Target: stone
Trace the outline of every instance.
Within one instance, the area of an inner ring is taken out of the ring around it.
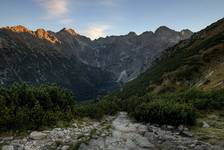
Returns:
[[[147,126],[143,125],[139,125],[137,128],[138,132],[143,135],[146,131],[147,133]]]
[[[45,138],[46,138],[47,134],[40,132],[35,131],[31,133],[29,137],[34,140],[41,140]]]
[[[147,140],[148,139],[138,134],[132,134],[134,135],[130,134],[129,133],[129,137],[131,137],[133,142],[137,145],[142,148],[154,148],[155,146]]]
[[[177,150],[187,150],[188,148],[184,146],[180,145],[178,147],[177,145]]]
[[[183,131],[184,130],[184,126],[183,125],[179,125],[178,128],[179,131]]]
[[[128,149],[132,149],[136,148],[136,144],[130,139],[129,138],[126,142],[126,148]]]
[[[6,141],[10,141],[14,139],[14,137],[12,136],[8,137],[5,137],[1,140]]]
[[[155,134],[151,132],[147,132],[144,134],[144,138],[145,137],[150,141],[154,141],[155,137]]]
[[[191,132],[187,131],[183,131],[181,134],[184,136],[189,137],[193,137],[193,134]]]
[[[203,123],[202,127],[205,128],[209,128],[210,127],[209,124],[204,121],[201,123]]]
[[[66,145],[62,146],[61,150],[68,150],[70,147]]]
[[[86,145],[86,144],[82,143],[79,148],[79,150],[86,150],[90,148]]]
[[[25,148],[23,146],[19,144],[14,144],[16,145],[13,144],[14,149],[17,150],[23,150]]]
[[[186,127],[184,127],[184,131],[188,131],[190,130]]]
[[[173,130],[175,128],[173,126],[169,125],[167,125],[167,129],[169,130]]]

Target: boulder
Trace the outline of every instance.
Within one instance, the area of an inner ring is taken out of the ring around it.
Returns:
[[[127,137],[131,138],[132,141],[137,145],[142,148],[155,148],[155,146],[151,143],[149,142],[147,138],[135,133],[132,133],[127,135],[129,136]]]
[[[147,126],[143,125],[139,125],[137,128],[138,132],[143,135],[144,133],[148,131]]]
[[[174,126],[168,125],[167,126],[168,131],[169,130],[173,130],[174,128]]]
[[[203,123],[202,127],[205,128],[209,128],[210,127],[209,124],[204,121],[201,123]]]
[[[29,139],[37,140],[41,140],[45,138],[46,138],[47,134],[40,132],[35,131],[31,133],[29,137],[31,138]]]
[[[179,125],[178,128],[178,130],[182,132],[184,130],[184,126],[183,125]]]
[[[193,137],[193,134],[191,132],[187,131],[184,131],[180,134],[186,137]]]

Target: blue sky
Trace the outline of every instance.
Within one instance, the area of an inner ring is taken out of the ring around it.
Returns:
[[[33,30],[39,28],[43,28],[54,31],[58,31],[64,27],[73,28],[79,33],[90,37],[93,39],[101,36],[126,34],[131,31],[133,31],[139,34],[145,31],[153,31],[160,26],[164,25],[176,30],[186,29],[187,28],[193,31],[198,31],[203,28],[219,19],[224,18],[224,0],[1,0],[0,11],[0,26],[9,26],[21,24]]]

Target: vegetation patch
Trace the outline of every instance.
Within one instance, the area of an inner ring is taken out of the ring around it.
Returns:
[[[96,120],[102,119],[104,115],[114,115],[120,111],[127,111],[132,117],[138,121],[154,123],[163,125],[166,124],[177,126],[181,124],[188,125],[193,125],[198,117],[201,111],[223,110],[224,106],[224,90],[208,91],[201,91],[194,89],[188,90],[184,92],[169,94],[160,94],[160,95],[148,93],[143,96],[134,96],[124,99],[119,98],[116,96],[107,96],[102,98],[101,100],[91,101],[83,103],[76,103],[74,98],[71,93],[54,85],[50,86],[43,85],[41,86],[29,86],[25,84],[20,85],[14,85],[11,87],[0,89],[0,131],[12,131],[39,130],[57,126],[58,127],[65,127],[70,125],[72,120],[78,121],[77,126],[81,126],[81,120],[87,118],[98,119]]]
[[[54,85],[50,86],[45,85],[37,86],[30,86],[23,84],[17,85],[17,84],[7,88],[0,88],[0,131],[19,130],[40,129],[46,126],[48,127],[56,125],[59,121],[64,122],[62,121],[68,122],[74,117],[73,112],[75,104],[74,99],[71,93],[67,90],[61,89]]]

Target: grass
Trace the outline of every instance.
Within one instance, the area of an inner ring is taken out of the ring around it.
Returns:
[[[223,64],[219,64],[215,66],[210,67],[212,68],[211,70],[213,71],[212,75],[207,78],[207,81],[210,81],[202,85],[201,86],[200,88],[204,90],[217,89],[224,88],[224,64],[222,63]]]
[[[219,144],[224,141],[224,111],[222,110],[212,110],[214,111],[205,112],[205,111],[200,114],[201,117],[197,119],[197,124],[191,128],[192,132],[200,138],[198,139],[200,139],[215,145],[218,144]],[[208,128],[203,128],[202,126],[202,122],[204,121],[209,124],[210,127]]]

